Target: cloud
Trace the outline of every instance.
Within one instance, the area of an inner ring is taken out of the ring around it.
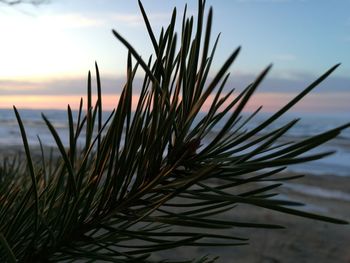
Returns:
[[[127,14],[123,13],[119,13],[111,15],[111,20],[116,22],[125,24],[126,25],[136,27],[140,26],[144,26],[144,22],[143,18],[141,14],[135,14],[131,13]],[[171,17],[171,13],[149,13],[147,15],[152,25],[159,25],[169,21]]]
[[[10,94],[15,94],[25,92],[23,93],[37,92],[42,90],[43,86],[39,83],[23,80],[0,80],[0,97],[1,95]]]
[[[57,78],[52,80],[36,81],[23,80],[19,81],[11,79],[5,80],[0,80],[0,96],[3,95],[80,95],[85,96],[86,92],[86,78],[75,78],[61,79]],[[298,93],[319,77],[311,74],[302,73],[286,74],[279,73],[274,75],[270,73],[266,78],[256,92],[261,92]],[[314,93],[325,93],[344,92],[350,94],[350,77],[334,76],[330,76],[315,89]],[[225,87],[226,92],[233,88],[241,90],[254,81],[258,74],[244,73],[233,73]],[[120,94],[125,84],[126,79],[122,77],[118,78],[102,78],[102,88],[103,94]],[[140,77],[136,77],[133,84],[134,94],[139,94],[143,81]],[[92,83],[94,88],[95,83]]]
[[[73,13],[67,13],[69,14],[51,15],[47,15],[41,16],[39,17],[40,23],[45,23],[49,27],[66,29],[67,28],[78,28],[95,27],[104,24],[103,20],[92,17],[85,16],[81,14]]]
[[[4,80],[0,80],[0,96],[3,95],[82,95],[86,94],[86,78],[75,78],[61,79],[57,78],[57,79],[37,81],[23,80],[18,81],[11,79]],[[103,78],[101,81],[104,94],[120,94],[125,84],[125,78]],[[134,92],[139,93],[143,81],[139,78],[135,78],[134,83]],[[93,82],[93,88],[96,83]]]
[[[22,30],[32,31],[55,30],[60,29],[83,28],[94,27],[99,26],[105,24],[103,19],[91,16],[88,16],[76,13],[67,13],[65,14],[46,14],[34,17],[30,16],[14,16],[8,15],[0,16],[0,29],[3,34],[7,33],[8,34],[12,33],[16,31],[20,32]]]
[[[71,78],[69,79],[58,79],[42,81],[34,81],[0,80],[0,108],[9,108],[14,104],[21,108],[57,108],[64,109],[68,103],[74,108],[77,108],[81,97],[85,100],[86,96],[86,78]],[[254,110],[261,105],[264,105],[264,111],[274,111],[280,108],[294,97],[317,78],[313,75],[303,74],[295,74],[294,79],[290,80],[281,75],[277,77],[269,74],[258,88],[256,93],[253,97],[248,106],[247,110]],[[318,86],[299,103],[297,109],[308,111],[326,112],[331,111],[348,112],[349,108],[348,102],[350,98],[350,78],[335,76],[331,76]],[[125,84],[125,78],[110,78],[101,78],[102,86],[102,97],[104,109],[113,109]],[[247,86],[254,81],[257,75],[246,73],[248,74],[234,74],[226,84],[223,93],[228,92],[231,88],[236,88],[235,96]],[[136,77],[133,84],[133,95],[136,101],[140,92],[140,88],[142,85],[142,78]],[[92,85],[94,97],[96,94],[96,85],[93,79]]]
[[[311,74],[299,72],[279,72],[272,75],[273,71],[271,74],[267,76],[258,89],[258,92],[286,92],[297,93],[301,91],[318,78],[321,74],[319,76]],[[350,94],[350,77],[336,76],[331,75],[325,80],[316,87],[314,92],[319,93],[325,93],[344,92]],[[258,74],[256,75],[249,73],[239,74],[233,74],[231,78],[226,86],[230,87],[238,87],[243,88],[245,87],[254,81]]]

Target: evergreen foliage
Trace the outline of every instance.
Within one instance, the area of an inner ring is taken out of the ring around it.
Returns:
[[[302,204],[289,200],[282,200],[273,192],[286,181],[300,176],[287,177],[280,174],[286,166],[319,159],[332,153],[309,155],[308,151],[336,137],[348,124],[302,140],[281,144],[277,141],[299,121],[294,120],[274,130],[269,126],[280,117],[334,71],[338,65],[334,66],[278,111],[255,128],[249,129],[245,126],[262,108],[245,118],[242,113],[248,101],[270,70],[270,65],[248,86],[240,93],[234,96],[234,90],[224,94],[225,83],[229,77],[228,70],[237,57],[240,48],[235,49],[212,79],[209,74],[219,37],[210,43],[213,13],[211,7],[205,21],[204,2],[200,0],[196,22],[184,12],[180,35],[175,32],[177,13],[175,8],[169,24],[156,38],[141,2],[140,9],[156,55],[145,62],[130,43],[114,30],[113,35],[128,49],[126,82],[116,107],[107,120],[102,119],[103,102],[99,72],[96,64],[97,101],[93,103],[91,74],[88,75],[86,111],[81,101],[76,121],[69,105],[67,111],[67,120],[69,124],[69,147],[64,146],[53,124],[43,115],[43,119],[55,140],[60,158],[48,159],[44,150],[38,163],[33,156],[19,112],[14,108],[23,140],[26,161],[5,159],[0,171],[0,262],[73,262],[78,259],[88,262],[153,262],[150,256],[157,251],[188,246],[231,246],[247,244],[247,239],[229,235],[227,229],[235,227],[264,228],[283,228],[266,222],[244,222],[220,219],[220,214],[232,209],[238,204],[246,204],[313,219],[339,224],[348,223],[325,215],[318,215],[299,210],[294,207]],[[136,109],[132,109],[133,81],[139,67],[145,74]],[[199,114],[210,95],[213,100],[206,114]],[[210,258],[204,257],[190,262],[210,262]],[[225,122],[217,133],[212,132],[219,122]],[[78,140],[85,133],[84,146],[79,145]],[[216,229],[216,234],[208,234],[206,229]],[[205,140],[210,143],[202,145]]]

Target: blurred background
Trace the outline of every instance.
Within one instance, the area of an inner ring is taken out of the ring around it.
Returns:
[[[15,104],[21,108],[46,108],[65,109],[67,102],[77,107],[79,97],[85,94],[87,72],[94,69],[94,61],[98,62],[101,72],[106,107],[114,108],[115,100],[110,95],[118,95],[124,82],[127,50],[111,33],[111,29],[115,29],[129,41],[144,58],[148,58],[153,52],[137,1],[89,0],[48,0],[36,5],[25,3],[13,5],[4,4],[5,0],[0,2],[0,108],[8,108]],[[221,33],[220,42],[215,57],[212,75],[236,47],[242,46],[242,51],[235,65],[231,68],[232,76],[227,86],[242,89],[255,78],[263,68],[273,62],[274,68],[259,90],[249,110],[263,103],[265,111],[273,111],[336,63],[342,63],[335,73],[301,103],[295,110],[303,112],[349,112],[350,86],[350,2],[346,0],[329,1],[325,0],[243,0],[221,1],[209,0],[205,5],[214,7],[213,42],[217,34]],[[172,10],[176,5],[180,25],[186,0],[166,1],[143,0],[143,3],[153,27],[156,32],[169,22]],[[187,14],[196,16],[197,8],[197,1],[187,1]]]
[[[45,145],[54,146],[54,141],[39,115],[43,110],[59,132],[63,141],[67,146],[67,116],[65,110],[68,103],[76,110],[81,97],[85,97],[87,72],[91,70],[94,78],[94,62],[98,62],[102,80],[103,104],[106,111],[115,107],[126,78],[126,62],[127,50],[112,34],[111,29],[115,29],[124,36],[146,60],[153,52],[137,1],[105,0],[39,0],[34,3],[23,1],[0,0],[0,157],[11,150],[19,150],[22,144],[18,126],[12,108],[13,104],[19,109],[27,131],[30,146],[38,146],[38,134]],[[294,118],[301,117],[300,123],[286,135],[285,141],[298,141],[343,124],[350,121],[350,0],[307,0],[207,0],[206,7],[213,6],[214,12],[212,45],[217,34],[221,34],[213,66],[212,76],[218,70],[225,60],[239,45],[243,47],[238,59],[231,69],[231,77],[226,86],[227,90],[234,88],[241,91],[271,62],[274,66],[246,109],[245,115],[263,104],[263,112],[249,124],[251,128],[265,119],[332,66],[338,63],[343,63],[336,71],[276,124],[282,125]],[[173,251],[177,256],[190,257],[211,253],[221,256],[220,262],[255,262],[350,262],[348,246],[350,242],[350,228],[346,226],[336,226],[315,221],[290,217],[245,206],[226,215],[244,220],[257,220],[285,225],[289,228],[281,231],[261,230],[233,230],[251,238],[251,246],[239,248],[223,248]],[[311,153],[338,151],[335,155],[314,162],[291,167],[286,172],[294,174],[308,174],[304,179],[285,184],[280,193],[287,198],[308,203],[306,210],[350,220],[350,128],[335,140],[316,149]],[[155,33],[170,22],[172,10],[176,5],[179,25],[187,1],[187,14],[196,17],[197,1],[174,0],[170,1],[142,0]],[[138,96],[137,91],[143,77],[141,71],[136,77],[134,87],[134,101]],[[160,258],[169,256],[166,251]]]

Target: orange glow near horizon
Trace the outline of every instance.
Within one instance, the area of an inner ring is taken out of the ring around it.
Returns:
[[[6,95],[4,96],[0,96],[0,108],[12,108],[14,104],[18,109],[66,109],[68,104],[70,105],[72,109],[78,109],[81,97],[86,108],[87,99],[83,96],[77,95],[35,95]],[[344,106],[349,99],[349,95],[345,96],[339,95],[335,97],[331,94],[310,94],[308,96],[298,103],[294,109],[300,111],[307,112],[330,111],[334,110],[341,111],[348,111],[349,107]],[[257,93],[253,97],[247,105],[244,111],[253,111],[263,104],[263,111],[272,112],[278,110],[295,96],[295,94],[285,93]],[[106,95],[102,97],[103,107],[106,110],[110,110],[116,108],[120,95]],[[202,108],[204,112],[208,110],[215,96],[211,95],[204,104]],[[139,97],[138,95],[133,95],[132,102],[132,109],[135,110]],[[93,96],[93,104],[96,100],[96,96]],[[223,105],[224,108],[231,100],[230,100]]]
[[[0,96],[0,108],[12,108],[13,105],[20,109],[59,109],[61,110],[66,109],[68,104],[70,105],[72,109],[78,109],[80,102],[81,98],[83,98],[83,102],[86,107],[87,100],[84,96],[76,95],[57,95],[59,96],[47,95],[36,96],[26,95],[9,95],[7,96]],[[111,109],[115,108],[119,99],[119,95],[104,96],[102,100],[104,109]],[[93,102],[95,102],[97,98],[93,97]],[[136,101],[137,98],[133,99]]]

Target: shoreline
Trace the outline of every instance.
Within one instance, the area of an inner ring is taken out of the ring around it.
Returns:
[[[350,225],[338,225],[281,213],[253,206],[240,204],[235,208],[221,216],[226,219],[231,218],[236,221],[262,223],[268,223],[282,225],[286,229],[277,229],[236,228],[225,230],[225,234],[249,238],[249,245],[230,247],[215,247],[185,248],[161,252],[157,255],[156,259],[179,259],[175,257],[181,254],[184,258],[196,258],[207,255],[220,257],[215,263],[296,263],[308,263],[312,262],[325,263],[350,263],[350,252],[348,248],[350,241]],[[298,209],[338,218],[350,222],[350,200],[345,200],[336,196],[331,198],[325,195],[314,195],[313,191],[303,192],[288,186],[289,181],[277,189],[280,198],[301,202],[307,205]],[[350,178],[327,175],[313,175],[309,174],[304,177],[289,182],[307,187],[317,187],[326,191],[339,191],[350,194]],[[285,171],[282,175],[291,174]],[[215,229],[207,232],[215,233]]]
[[[245,228],[235,228],[228,230],[228,234],[249,238],[249,245],[236,247],[202,247],[198,248],[186,247],[160,252],[152,256],[155,259],[178,259],[179,254],[183,259],[196,258],[207,255],[211,257],[220,256],[216,263],[246,263],[292,263],[296,262],[345,263],[350,263],[350,252],[347,247],[350,242],[350,225],[338,225],[302,218],[252,206],[239,204],[239,205],[221,216],[225,218],[244,222],[271,223],[287,227],[281,230]],[[280,198],[289,199],[306,204],[301,209],[350,221],[350,177],[327,174],[314,174],[308,173],[304,177],[285,182],[276,190]],[[22,152],[22,157],[25,157],[22,146],[8,146],[0,145],[0,161],[5,155],[7,156]],[[39,147],[31,147],[35,156],[41,156]],[[295,172],[285,171],[280,173],[281,176],[301,174]],[[216,230],[208,230],[208,232],[216,233]],[[51,148],[46,146],[45,151]]]

